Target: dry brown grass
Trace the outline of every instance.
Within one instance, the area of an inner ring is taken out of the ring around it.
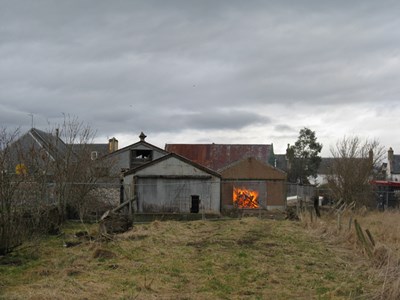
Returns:
[[[85,241],[75,247],[63,248],[65,238],[72,239],[71,234],[77,227],[65,228],[66,235],[62,237],[49,237],[31,246],[26,245],[11,255],[14,259],[20,259],[21,264],[11,265],[0,264],[0,298],[9,299],[350,299],[368,298],[375,291],[376,283],[365,270],[365,265],[357,262],[363,259],[346,248],[332,247],[304,229],[304,225],[317,231],[318,226],[297,222],[266,220],[254,218],[243,218],[242,220],[177,222],[173,221],[136,225],[131,231],[116,236],[107,242]]]
[[[379,284],[374,291],[369,294],[370,299],[400,299],[400,230],[400,211],[370,212],[362,209],[357,211],[345,210],[339,217],[337,212],[325,213],[321,219],[312,218],[309,213],[302,214],[301,218],[303,226],[309,230],[313,235],[318,237],[333,247],[335,252],[346,252],[349,257],[355,254],[359,256],[357,263],[360,269],[364,268],[370,278],[375,278]],[[366,239],[372,250],[372,255],[368,255],[364,244],[357,235],[354,226],[354,219],[360,224],[364,232],[370,231],[376,245],[372,245],[370,239]]]

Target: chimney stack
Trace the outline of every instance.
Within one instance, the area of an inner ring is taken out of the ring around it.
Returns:
[[[372,166],[373,164],[373,156],[374,154],[372,149],[370,149],[369,152],[369,160],[371,164]]]
[[[290,145],[288,142],[286,152],[286,158],[288,161],[289,157]]]
[[[394,152],[392,148],[390,147],[388,151],[388,161],[390,164],[393,160],[394,156]]]
[[[109,140],[109,153],[110,153],[114,152],[118,150],[118,140],[114,137],[110,139]]]

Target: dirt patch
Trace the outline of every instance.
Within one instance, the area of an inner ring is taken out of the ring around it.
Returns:
[[[23,260],[19,258],[14,257],[2,256],[4,257],[0,257],[0,265],[9,266],[19,266],[23,265]]]
[[[242,246],[251,245],[252,245],[259,240],[260,240],[260,238],[256,236],[248,236],[250,237],[245,237],[236,241],[237,244]]]
[[[116,257],[116,254],[114,252],[104,249],[99,248],[95,250],[93,254],[93,258],[106,259],[111,259]]]
[[[65,272],[67,276],[76,276],[82,273],[82,271],[78,269],[72,268],[68,268],[70,269],[66,269]]]

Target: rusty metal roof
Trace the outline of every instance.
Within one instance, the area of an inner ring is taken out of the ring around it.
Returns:
[[[208,168],[216,171],[234,162],[244,158],[253,157],[268,164],[273,157],[273,144],[166,144],[165,149],[166,151],[178,154],[184,157]]]

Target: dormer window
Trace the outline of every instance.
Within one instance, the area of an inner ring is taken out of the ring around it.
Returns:
[[[152,161],[153,155],[153,151],[151,150],[132,150],[131,153],[131,168],[132,168],[139,165]]]

